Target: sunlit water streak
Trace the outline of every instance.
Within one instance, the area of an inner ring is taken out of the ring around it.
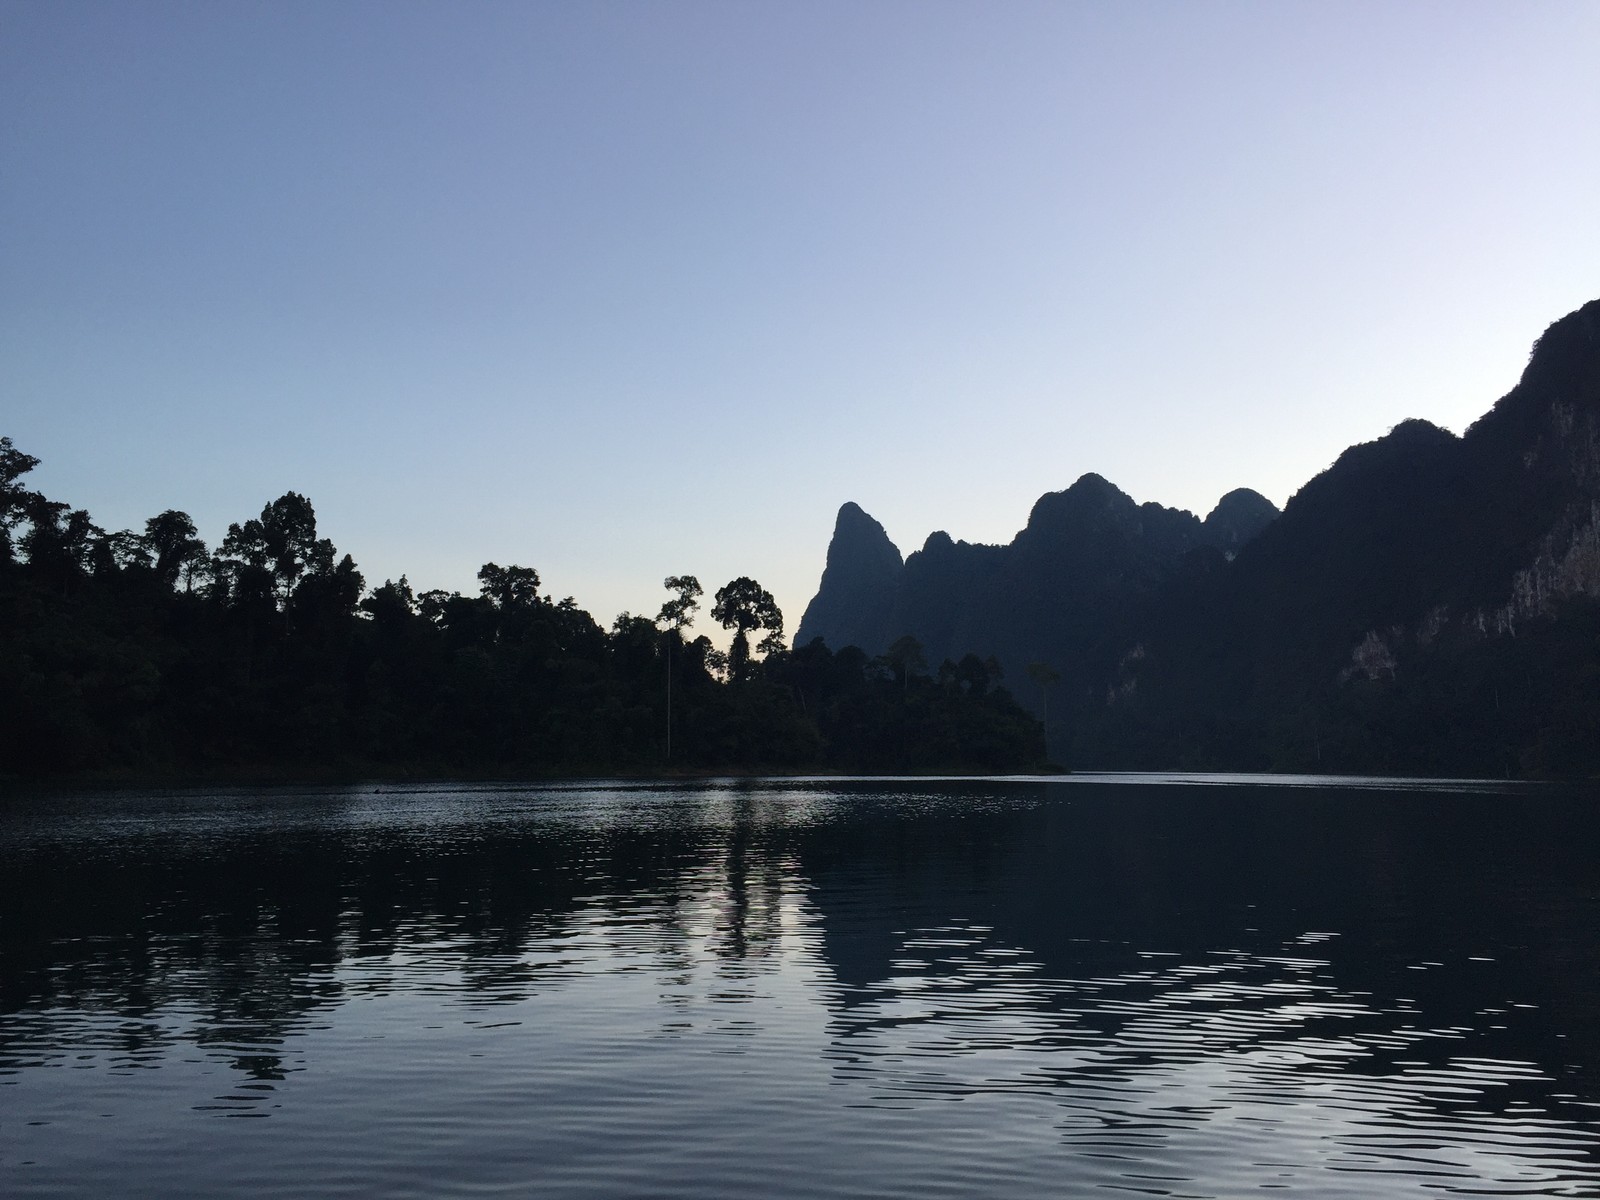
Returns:
[[[1112,776],[1052,781],[783,781],[39,797],[0,811],[0,1174],[7,1194],[279,1195],[840,1196],[1238,1195],[1260,1191],[1331,1197],[1478,1195],[1600,1196],[1600,997],[1592,797],[1536,789],[1311,779]]]

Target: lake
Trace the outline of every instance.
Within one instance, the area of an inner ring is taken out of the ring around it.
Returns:
[[[1039,1197],[1107,1194],[1188,1197],[1600,1196],[1600,822],[1593,788],[1272,777],[1105,775],[1043,780],[795,780],[262,790],[11,797],[0,806],[0,1190],[11,1196]]]

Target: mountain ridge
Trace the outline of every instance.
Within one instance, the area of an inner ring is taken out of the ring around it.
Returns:
[[[1281,513],[1248,488],[1227,493],[1206,518],[1133,499],[1093,472],[1037,500],[1023,529],[1005,546],[973,546],[936,534],[905,560],[889,599],[887,571],[872,585],[872,616],[854,628],[871,654],[904,633],[919,639],[930,661],[994,653],[1024,702],[1051,715],[1051,752],[1095,765],[1350,766],[1447,769],[1452,761],[1476,761],[1488,770],[1514,762],[1584,762],[1583,736],[1600,746],[1600,691],[1582,680],[1600,677],[1600,636],[1590,646],[1577,634],[1600,601],[1600,299],[1553,322],[1535,343],[1517,384],[1459,435],[1420,419],[1402,420],[1381,437],[1349,447],[1291,497]],[[824,605],[801,622],[797,644],[818,635],[832,645],[842,627]],[[1022,680],[1036,661],[1061,674],[1049,693]],[[1505,712],[1507,690],[1516,694],[1516,728],[1498,731],[1483,712]],[[1492,753],[1445,728],[1451,721],[1473,730]]]
[[[1066,488],[1039,497],[1022,529],[1006,545],[960,542],[936,530],[893,571],[889,551],[899,555],[880,526],[851,501],[841,507],[823,578],[796,631],[797,647],[820,637],[829,646],[855,645],[875,655],[905,633],[917,638],[931,662],[973,654],[997,659],[1008,679],[1019,680],[1034,659],[1079,657],[1113,638],[1118,626],[1186,552],[1206,547],[1229,553],[1249,540],[1278,510],[1249,488],[1231,491],[1204,522],[1189,511],[1135,501],[1102,476],[1087,472]],[[1082,627],[1069,630],[1053,627],[1050,612],[1075,613]]]

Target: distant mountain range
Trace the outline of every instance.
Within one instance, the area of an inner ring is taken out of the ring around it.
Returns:
[[[1382,439],[1350,448],[1290,500],[1282,513],[1247,488],[1228,493],[1205,520],[1155,503],[1139,504],[1096,474],[1041,498],[1009,546],[972,545],[937,532],[904,561],[879,524],[853,503],[841,507],[819,590],[800,622],[796,646],[818,639],[879,654],[905,634],[918,639],[927,662],[993,656],[1017,697],[1048,716],[1051,753],[1077,765],[1259,767],[1505,773],[1600,770],[1600,300],[1556,321],[1538,341],[1520,383],[1460,437],[1421,420],[1403,421]]]
[[[1226,495],[1204,522],[1186,511],[1136,502],[1100,476],[1088,473],[1066,490],[1044,496],[1035,505],[1025,528],[1006,547],[958,542],[942,531],[931,534],[922,548],[904,560],[879,523],[851,502],[840,509],[819,592],[802,617],[795,645],[820,637],[832,647],[854,644],[875,655],[905,633],[917,638],[930,664],[971,654],[995,657],[1012,683],[1024,679],[1028,663],[1040,660],[1065,673],[1069,688],[1095,679],[1116,662],[1138,631],[1138,617],[1185,554],[1204,548],[1232,555],[1271,522],[1279,511],[1261,495],[1243,488]]]

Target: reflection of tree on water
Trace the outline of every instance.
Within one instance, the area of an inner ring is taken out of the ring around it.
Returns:
[[[718,795],[719,814],[715,826],[722,831],[722,843],[709,867],[716,873],[702,880],[712,892],[718,913],[709,949],[727,964],[740,964],[742,970],[777,953],[783,930],[783,895],[796,889],[794,862],[775,841],[781,839],[781,821],[775,820],[771,798],[747,787],[726,790]]]
[[[88,1037],[122,1062],[152,1066],[173,1045],[200,1045],[257,1079],[277,1079],[300,1066],[290,1046],[320,1011],[356,998],[425,986],[475,1006],[518,1002],[592,972],[601,959],[639,960],[684,982],[662,997],[675,1004],[708,954],[720,964],[719,978],[739,978],[773,957],[781,940],[783,895],[796,889],[792,856],[783,848],[785,811],[754,788],[686,792],[651,811],[648,824],[607,824],[600,809],[580,823],[515,822],[475,825],[468,807],[436,826],[403,819],[390,826],[366,812],[347,820],[337,804],[320,797],[313,824],[276,828],[270,820],[230,821],[221,803],[198,837],[170,836],[163,829],[186,824],[187,813],[151,824],[149,837],[48,838],[5,854],[6,887],[0,890],[0,1064],[33,1061],[44,1047],[69,1048]]]
[[[973,785],[856,788],[830,808],[802,787],[712,784],[643,797],[584,799],[554,816],[538,807],[491,821],[492,800],[444,806],[431,824],[406,812],[216,827],[198,835],[6,841],[0,897],[0,1065],[94,1050],[105,1065],[157,1066],[174,1046],[195,1045],[263,1084],[288,1080],[307,1063],[299,1036],[331,1008],[362,996],[425,990],[472,1008],[523,1001],[608,972],[644,972],[660,1006],[663,1033],[695,1028],[751,1034],[756,1002],[802,978],[826,1008],[835,1069],[910,1094],[1119,1086],[1217,1051],[1261,1068],[1238,1078],[1289,1088],[1344,1034],[1365,1038],[1337,1070],[1370,1081],[1404,1074],[1413,1060],[1448,1073],[1461,1043],[1395,1032],[1418,1018],[1395,1001],[1412,996],[1433,1024],[1471,1030],[1477,1055],[1536,1063],[1577,1096],[1600,1094],[1600,1080],[1573,1078],[1564,1063],[1595,1063],[1594,1029],[1576,1015],[1596,999],[1593,977],[1575,969],[1573,947],[1589,945],[1597,901],[1573,885],[1587,826],[1565,829],[1547,810],[1544,828],[1487,823],[1466,806],[1374,805],[1259,794],[1253,802],[1195,792],[1170,802],[1083,789],[987,792]],[[1544,1101],[1557,1082],[1508,1079],[1475,1102]],[[1513,994],[1538,998],[1538,1014],[1482,1012]],[[1501,964],[1467,963],[1483,944],[1525,948]],[[1440,1094],[1401,1088],[1402,1100],[1438,1112]],[[1340,933],[1328,944],[1294,942],[1316,929]],[[1422,968],[1418,929],[1441,965]],[[1443,816],[1457,822],[1442,856]]]

